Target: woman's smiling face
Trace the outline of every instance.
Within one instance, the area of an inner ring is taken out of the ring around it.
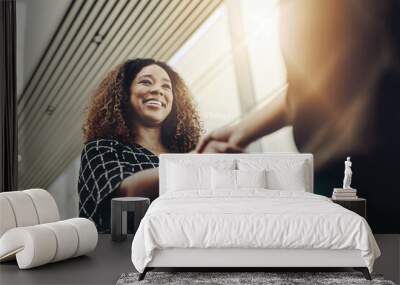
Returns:
[[[160,126],[170,113],[172,108],[173,100],[172,82],[167,72],[162,68],[156,64],[152,64],[145,67],[138,73],[131,86],[131,92],[130,101],[134,111],[136,121],[137,120],[144,125],[149,127]]]

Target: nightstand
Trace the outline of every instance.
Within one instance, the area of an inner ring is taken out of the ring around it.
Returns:
[[[135,233],[139,226],[141,220],[144,216],[150,204],[150,199],[142,197],[121,197],[119,198],[113,198],[111,201],[111,236],[113,241],[124,241],[127,237],[127,212],[134,212],[134,218],[133,233]]]
[[[366,219],[366,199],[362,198],[359,198],[350,200],[331,199],[333,202],[338,204],[345,208],[350,210],[358,214],[364,218]]]

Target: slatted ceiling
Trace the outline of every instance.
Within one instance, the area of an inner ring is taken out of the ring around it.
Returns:
[[[144,51],[152,57],[157,58],[163,58],[161,57],[155,57],[156,50],[160,48],[164,48],[167,43],[171,42],[172,37],[178,32],[177,30],[179,27],[184,25],[185,20],[191,20],[196,16],[194,15],[201,7],[201,1],[191,1],[189,5],[179,14],[175,20],[171,22],[167,31],[163,34],[159,36],[158,41],[159,45],[152,45],[148,46],[149,50]],[[207,2],[204,3],[208,4]]]
[[[62,91],[65,85],[71,81],[72,76],[76,70],[80,70],[83,60],[82,60],[90,46],[94,46],[92,39],[96,37],[97,33],[96,32],[102,23],[102,22],[94,19],[103,19],[113,10],[110,4],[106,7],[107,2],[106,1],[100,9],[94,9],[98,14],[92,13],[81,30],[87,31],[85,35],[81,34],[81,36],[75,40],[73,45],[68,49],[68,53],[63,58],[63,63],[68,63],[65,65],[59,64],[53,77],[53,80],[46,85],[50,88],[42,93],[46,94],[57,94]],[[48,101],[43,104],[37,104],[43,108],[46,106],[57,106],[56,99],[60,96],[50,96]],[[34,126],[34,122],[31,124]]]
[[[28,121],[29,122],[26,118],[30,115],[35,114],[37,103],[42,103],[42,95],[45,90],[43,90],[49,86],[49,81],[53,79],[55,76],[54,72],[58,65],[57,63],[61,63],[62,60],[66,53],[69,51],[70,45],[74,43],[75,38],[79,33],[79,29],[81,28],[82,22],[89,11],[90,8],[89,1],[82,8],[80,12],[78,10],[76,15],[77,17],[73,19],[72,25],[67,29],[66,33],[59,44],[54,53],[50,58],[50,62],[46,66],[44,70],[41,74],[35,74],[35,79],[36,83],[33,89],[28,96],[23,95],[27,98],[26,103],[27,104],[23,104],[23,110],[19,108],[17,109],[19,110],[18,114],[21,127]],[[24,110],[30,110],[30,113],[21,112]]]
[[[73,73],[80,69],[82,65],[84,56],[90,45],[95,45],[91,40],[95,35],[95,30],[93,29],[88,32],[88,37],[79,38],[78,40],[82,40],[79,45],[70,46],[72,52],[65,55],[63,62],[58,63],[56,69],[52,75],[51,80],[47,82],[45,89],[39,93],[39,98],[30,110],[31,116],[27,116],[29,121],[29,129],[24,132],[24,135],[28,140],[32,134],[36,130],[38,126],[42,126],[47,117],[40,115],[44,112],[47,112],[49,107],[53,108],[59,104],[59,96],[44,96],[47,94],[62,94],[64,86],[70,84],[73,79]],[[95,24],[99,25],[100,23],[91,22],[91,25]],[[22,143],[20,147],[24,147]],[[105,8],[103,11],[107,12]],[[38,114],[36,116],[32,114]]]
[[[24,132],[24,135],[27,140],[23,140],[21,146],[28,140],[37,126],[41,126],[45,117],[41,115],[50,107],[53,108],[58,105],[56,101],[57,96],[45,96],[49,94],[58,94],[68,81],[68,77],[75,71],[76,73],[78,61],[80,62],[84,53],[92,42],[91,39],[95,36],[95,32],[98,27],[94,26],[94,17],[99,16],[104,16],[99,9],[93,9],[94,14],[87,18],[83,25],[75,27],[70,30],[74,35],[68,34],[67,36],[73,36],[67,47],[59,50],[62,54],[62,57],[56,58],[56,64],[52,65],[53,69],[49,68],[44,77],[48,76],[49,80],[42,80],[44,89],[38,89],[38,93],[33,93],[32,97],[36,98],[35,102],[25,108],[30,110],[26,120],[21,119],[21,127],[23,127],[24,123],[29,120],[30,128]],[[76,37],[78,31],[82,32]],[[106,13],[106,8],[101,10]],[[98,6],[98,8],[104,8],[104,6]]]
[[[201,15],[208,15],[205,9],[208,3],[200,2],[196,4],[196,5],[190,13],[190,18],[186,16],[184,21],[182,24],[175,25],[174,29],[172,31],[170,36],[159,46],[154,46],[149,52],[153,57],[158,58],[166,58],[167,51],[173,46],[182,45],[182,42],[179,42],[183,39],[186,39],[185,32],[188,27],[185,22],[190,21],[190,27],[196,26],[195,23],[197,18]]]
[[[180,30],[175,33],[175,35],[180,35],[180,37],[170,41],[174,44],[169,47],[165,52],[164,49],[159,49],[158,53],[157,53],[153,56],[156,58],[160,57],[161,58],[171,58],[175,53],[183,44],[190,36],[193,32],[193,30],[191,29],[185,28],[180,31]],[[209,17],[216,8],[216,6],[214,6],[206,5],[201,12],[197,14],[195,18],[191,22],[190,26],[191,28],[195,27],[194,31],[195,30]],[[195,10],[198,11],[198,9]]]
[[[80,8],[78,5],[70,5],[65,15],[62,20],[60,25],[57,29],[51,40],[51,44],[46,48],[45,52],[42,56],[39,63],[36,67],[34,71],[33,75],[29,80],[26,86],[24,86],[24,91],[18,99],[18,116],[22,115],[21,111],[25,106],[25,105],[32,97],[27,95],[32,93],[32,90],[34,90],[39,82],[38,79],[47,69],[57,50],[61,45],[64,38],[73,21],[73,17],[67,17],[72,14],[75,15]]]
[[[47,187],[80,152],[82,147],[82,132],[81,128],[84,108],[92,91],[104,75],[117,64],[129,58],[142,57],[153,57],[166,62],[210,14],[221,4],[222,0],[169,1],[161,0],[116,1],[76,0],[71,3],[66,15],[51,42],[18,102],[19,151],[23,158],[20,176],[20,188],[33,187]],[[49,107],[55,109],[53,113],[47,111]],[[101,41],[96,44],[95,39]]]
[[[142,41],[138,42],[138,44],[133,46],[131,50],[128,53],[127,57],[130,58],[136,55],[138,57],[143,57],[143,54],[149,55],[148,50],[144,50],[149,47],[156,46],[163,36],[165,36],[173,23],[178,20],[178,16],[184,11],[188,9],[191,9],[190,6],[197,1],[186,1],[185,6],[181,5],[177,2],[170,5],[165,9],[163,17],[156,18],[155,21],[149,28],[143,36]]]

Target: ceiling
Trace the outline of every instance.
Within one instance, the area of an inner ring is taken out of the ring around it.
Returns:
[[[16,19],[17,39],[16,43],[17,49],[17,95],[20,96],[23,90],[39,61],[41,56],[44,52],[63,17],[68,7],[74,0],[16,0]]]
[[[81,128],[84,110],[89,96],[100,80],[112,67],[129,58],[144,57],[152,57],[166,62],[222,2],[222,0],[168,0],[122,0],[118,1],[96,0],[75,0],[70,3],[44,51],[18,98],[18,139],[19,153],[22,158],[19,167],[19,188],[41,187],[46,188],[80,152],[83,144]]]

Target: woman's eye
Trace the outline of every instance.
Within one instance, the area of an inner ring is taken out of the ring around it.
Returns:
[[[139,83],[146,85],[151,85],[151,81],[147,80],[141,80]]]
[[[166,84],[162,86],[164,87],[162,88],[169,90],[173,89],[172,88],[170,85]]]

